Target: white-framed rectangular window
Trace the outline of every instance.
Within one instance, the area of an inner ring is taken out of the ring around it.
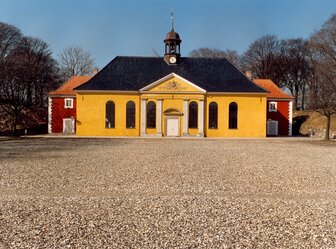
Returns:
[[[277,112],[277,102],[269,102],[269,112]]]
[[[71,98],[65,98],[64,101],[64,108],[73,108],[73,99]]]

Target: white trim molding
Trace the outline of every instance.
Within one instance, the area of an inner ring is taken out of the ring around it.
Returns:
[[[170,73],[162,78],[144,87],[139,90],[142,94],[142,92],[147,92],[147,91],[163,82],[164,82],[171,78],[175,78],[174,77],[194,87],[200,91],[200,92],[205,93],[207,91],[193,83],[182,77],[177,74],[173,73]]]
[[[52,98],[50,97],[48,97],[48,132],[49,134],[52,133]]]
[[[140,136],[146,136],[146,115],[147,109],[146,111],[147,103],[147,99],[141,99],[141,125],[140,123],[141,129]]]
[[[183,102],[183,134],[181,135],[185,136],[188,136],[188,129],[189,113],[189,99],[184,99]]]
[[[162,99],[157,99],[156,112],[156,116],[157,135],[161,135],[162,137]]]
[[[204,100],[202,100],[200,99],[198,103],[198,128],[199,132],[198,136],[200,137],[204,137]]]
[[[289,116],[288,125],[288,136],[292,136],[292,123],[293,107],[293,103],[294,102],[290,101],[288,107],[289,105],[289,113],[288,118]]]

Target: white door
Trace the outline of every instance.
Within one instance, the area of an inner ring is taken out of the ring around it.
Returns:
[[[63,132],[66,133],[73,133],[74,131],[74,119],[70,119],[66,118],[68,119],[63,119]]]
[[[267,135],[272,136],[277,136],[278,134],[278,121],[272,120],[268,120],[267,123]]]
[[[168,118],[167,121],[167,136],[176,136],[176,138],[179,134],[179,120],[176,118]]]

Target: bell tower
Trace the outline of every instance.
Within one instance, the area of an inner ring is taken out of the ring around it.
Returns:
[[[180,48],[181,40],[179,34],[174,31],[174,15],[172,12],[171,16],[172,28],[170,32],[168,32],[164,41],[165,45],[165,50],[164,59],[168,65],[177,65],[180,59]]]

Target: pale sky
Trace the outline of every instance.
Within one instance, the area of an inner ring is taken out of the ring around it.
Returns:
[[[172,0],[168,1],[158,0],[123,0],[119,1],[111,0],[0,0],[0,21],[17,26],[26,35],[40,38],[48,43],[55,57],[67,46],[78,45],[89,51],[95,60],[98,67],[102,68],[117,55],[138,56],[154,56],[153,48],[162,56],[164,51],[163,39],[171,27],[170,14],[173,8],[175,15],[175,31],[179,33],[182,39],[181,50],[182,56],[188,56],[189,52],[196,48],[205,47],[237,50],[240,54],[247,49],[250,43],[264,35],[271,34],[276,35],[280,38],[291,38],[300,37],[307,38],[325,22],[336,10],[336,0]]]

